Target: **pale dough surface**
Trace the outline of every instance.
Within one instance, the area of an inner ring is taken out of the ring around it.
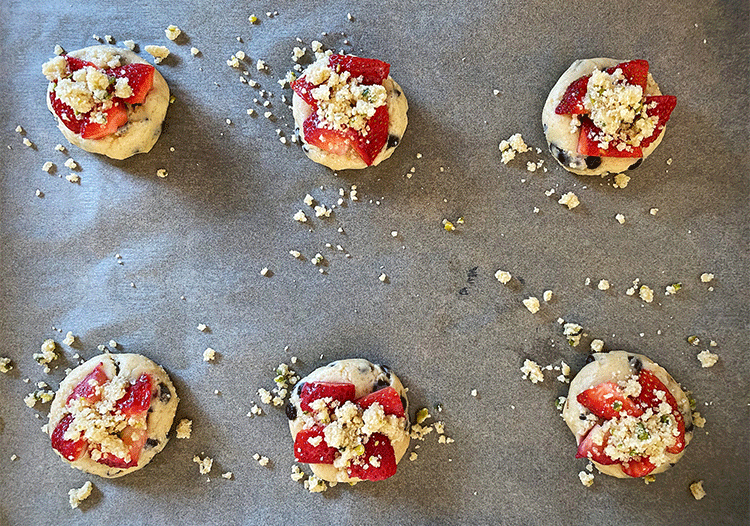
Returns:
[[[577,59],[563,74],[552,89],[544,105],[542,116],[542,121],[548,145],[553,145],[565,151],[569,160],[566,164],[556,158],[561,165],[568,171],[581,175],[601,175],[609,173],[615,174],[625,172],[641,158],[602,157],[600,166],[592,169],[586,167],[585,156],[577,153],[579,131],[571,132],[572,115],[559,115],[555,113],[555,109],[562,100],[564,94],[570,84],[581,77],[590,74],[596,69],[602,70],[626,61],[608,58]],[[647,95],[661,95],[660,89],[649,72],[645,93]],[[656,140],[643,150],[643,159],[649,156],[661,142],[666,127],[664,127]]]
[[[303,148],[310,159],[317,163],[327,166],[333,170],[354,169],[368,168],[364,161],[353,151],[346,155],[338,155],[330,153],[315,146],[310,145],[305,141],[303,127],[304,120],[312,113],[312,107],[294,92],[293,99],[293,114],[295,122],[295,126],[299,131],[303,144]],[[382,82],[387,92],[386,102],[389,115],[388,141],[373,161],[372,166],[376,166],[391,156],[398,145],[389,145],[391,138],[395,137],[400,143],[408,123],[407,115],[408,103],[401,87],[390,77],[390,76]]]
[[[150,462],[154,456],[164,448],[168,440],[167,436],[173,421],[179,400],[174,387],[167,373],[163,368],[144,356],[130,353],[116,354],[105,353],[90,359],[71,371],[61,383],[50,408],[48,430],[50,437],[59,421],[68,413],[65,409],[67,398],[79,383],[101,363],[106,374],[111,379],[118,375],[134,382],[144,373],[151,376],[154,391],[147,419],[148,438],[157,442],[154,446],[145,445],[136,466],[124,469],[107,466],[91,459],[87,452],[76,461],[71,462],[57,454],[72,466],[85,472],[107,478],[116,478],[140,469]]]
[[[297,415],[301,415],[303,411],[300,407],[299,388],[303,383],[312,381],[350,383],[355,385],[355,398],[360,398],[389,385],[395,389],[405,402],[404,407],[406,418],[406,428],[400,438],[392,441],[397,464],[405,453],[410,443],[408,411],[408,401],[406,390],[397,376],[390,369],[363,359],[346,359],[333,362],[324,367],[320,367],[298,382],[290,397],[289,403],[294,405]],[[309,464],[314,474],[325,481],[350,482],[356,482],[362,479],[348,476],[345,470],[339,470],[332,465],[324,464]],[[304,420],[300,416],[288,422],[293,439],[303,429]]]
[[[626,379],[637,372],[630,364],[631,358],[637,358],[642,363],[642,368],[651,372],[663,383],[675,398],[685,423],[685,441],[687,446],[692,437],[692,421],[690,403],[685,393],[680,386],[664,368],[660,366],[644,355],[622,351],[613,351],[606,353],[596,353],[591,355],[595,360],[585,366],[571,382],[569,391],[563,411],[563,418],[575,436],[578,445],[590,429],[590,422],[579,418],[580,415],[587,415],[591,412],[577,401],[577,397],[581,392],[605,382],[617,382]],[[592,461],[599,471],[605,474],[620,478],[631,478],[623,472],[620,464],[604,465]],[[685,448],[679,454],[668,454],[669,462],[657,467],[651,474],[661,473],[666,470],[680,459],[684,453]]]
[[[159,71],[155,70],[152,87],[142,105],[127,105],[128,113],[128,123],[118,129],[116,133],[96,140],[86,139],[68,129],[53,112],[48,95],[46,96],[48,109],[55,115],[60,130],[69,142],[89,152],[101,154],[114,159],[121,160],[139,153],[146,153],[150,151],[160,136],[164,119],[169,105],[170,93],[167,83]],[[97,63],[96,56],[104,51],[113,51],[121,56],[121,65],[133,63],[149,64],[131,50],[102,45],[86,47],[67,54],[71,56]]]

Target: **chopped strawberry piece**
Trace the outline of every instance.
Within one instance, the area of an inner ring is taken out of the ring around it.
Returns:
[[[313,112],[305,120],[303,124],[303,133],[305,141],[310,144],[335,155],[346,155],[353,146],[352,141],[349,135],[343,132],[324,127],[319,126],[320,122],[317,113]]]
[[[148,64],[136,63],[131,63],[109,70],[107,73],[117,78],[127,78],[129,84],[134,94],[122,101],[129,104],[139,104],[143,103],[149,90],[153,85],[153,79],[155,71],[154,67]]]
[[[76,386],[71,394],[67,398],[66,403],[74,399],[82,397],[87,399],[92,403],[101,399],[101,390],[97,391],[97,386],[103,386],[109,379],[104,370],[103,364],[101,363],[91,372]]]
[[[648,77],[649,63],[645,60],[631,60],[606,69],[607,73],[612,74],[619,67],[622,71],[624,76],[629,84],[640,86],[645,92]]]
[[[578,394],[577,401],[597,416],[608,420],[619,416],[621,412],[637,417],[643,414],[643,412],[632,399],[624,395],[616,383],[610,382],[605,382],[582,392]]]
[[[638,478],[649,474],[655,469],[655,465],[650,461],[649,457],[640,457],[639,459],[623,462],[621,465],[623,472],[631,477]]]
[[[376,59],[365,58],[348,55],[330,55],[329,64],[336,72],[348,71],[353,78],[362,77],[361,83],[366,85],[381,84],[389,75],[390,64]]]
[[[124,125],[128,122],[127,110],[122,102],[114,102],[112,107],[104,112],[106,115],[106,121],[103,125],[90,120],[90,115],[87,115],[80,132],[83,138],[88,139],[99,139],[112,134],[116,132],[119,127]]]
[[[336,448],[330,447],[325,441],[323,427],[316,426],[311,428],[302,430],[295,436],[294,452],[296,462],[309,463],[332,464],[338,451]],[[313,445],[310,441],[311,439],[318,445]],[[322,439],[317,443],[318,437]]]
[[[602,131],[587,117],[581,115],[580,120],[579,140],[577,148],[578,153],[589,156],[612,157],[642,157],[642,147],[631,147],[629,149],[620,150],[616,147],[617,141],[610,141],[607,149],[600,148],[598,144],[599,142],[596,138]]]
[[[667,388],[654,374],[647,370],[641,369],[638,380],[641,385],[641,391],[636,400],[645,408],[658,408],[662,401],[666,401],[672,407],[672,416],[674,417],[678,431],[675,444],[667,448],[667,452],[675,454],[681,452],[684,448],[686,444],[685,439],[685,425],[683,416],[673,395]],[[657,397],[657,392],[664,392],[663,398]]]
[[[584,101],[587,90],[587,86],[590,75],[586,75],[578,79],[569,85],[564,94],[560,103],[555,109],[555,113],[560,115],[571,114],[584,114],[589,112],[584,107]]]
[[[365,409],[375,403],[380,404],[386,414],[394,415],[398,417],[405,417],[404,408],[399,394],[393,387],[389,386],[362,397],[354,402],[361,408]]]
[[[600,464],[607,465],[616,464],[617,462],[609,457],[604,451],[608,440],[608,435],[604,436],[601,445],[594,443],[593,436],[599,432],[595,433],[595,430],[601,429],[601,425],[598,424],[593,427],[581,441],[578,447],[576,458],[588,458]]]
[[[79,134],[84,123],[84,121],[80,120],[76,117],[75,112],[72,108],[57,98],[54,91],[50,91],[49,96],[51,105],[54,112],[65,126],[74,133]]]
[[[330,398],[342,404],[348,401],[354,400],[355,394],[355,385],[350,383],[322,382],[313,381],[304,383],[301,387],[300,392],[300,408],[304,411],[312,411],[310,404],[316,400],[323,398]]]
[[[387,106],[384,105],[377,108],[374,114],[368,121],[367,127],[368,131],[366,135],[356,133],[351,130],[348,131],[348,135],[353,136],[354,142],[353,146],[367,166],[370,166],[386,144],[388,139],[389,116]]]
[[[74,440],[67,440],[63,438],[73,420],[73,416],[68,414],[61,419],[55,428],[51,436],[51,445],[56,450],[65,458],[70,461],[74,461],[80,458],[87,448],[87,443],[84,439]]]
[[[370,436],[368,442],[364,445],[365,453],[359,457],[352,463],[348,469],[349,476],[358,478],[364,480],[370,480],[374,481],[383,480],[390,477],[396,473],[397,468],[394,449],[388,437],[380,433],[375,433]]]
[[[118,457],[109,453],[103,453],[97,462],[111,467],[120,468],[128,468],[137,466],[140,454],[147,439],[148,435],[145,429],[139,429],[129,426],[122,431],[121,436],[122,441],[128,446],[130,457],[129,461]]]
[[[647,107],[646,112],[648,116],[652,116],[656,115],[658,118],[658,123],[652,135],[648,137],[641,142],[641,147],[644,148],[648,146],[657,139],[659,135],[662,131],[676,105],[676,97],[669,95],[662,95],[658,96],[646,96],[645,103]],[[654,108],[648,107],[652,104],[656,104]]]
[[[311,90],[317,86],[307,81],[307,80],[304,76],[300,78],[293,81],[290,86],[295,92],[299,96],[308,104],[314,108],[317,108],[317,102],[312,95]]]
[[[88,66],[97,67],[92,63],[82,59],[66,55],[65,57],[68,67],[68,68],[71,73],[78,70]]]
[[[115,402],[115,409],[126,415],[130,416],[145,412],[150,407],[152,394],[152,381],[150,375],[144,373],[133,383],[126,387],[126,391],[124,396]]]

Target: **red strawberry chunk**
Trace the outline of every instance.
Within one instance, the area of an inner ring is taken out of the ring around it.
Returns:
[[[137,429],[131,426],[127,426],[122,432],[121,437],[124,443],[128,446],[130,457],[129,461],[109,453],[103,453],[97,462],[111,467],[120,468],[128,468],[137,466],[140,454],[147,439],[148,435],[145,429]]]
[[[404,408],[399,394],[393,387],[389,386],[362,397],[354,402],[361,408],[365,409],[375,403],[379,403],[383,408],[385,414],[394,415],[398,417],[405,417]]]
[[[632,399],[624,395],[617,384],[610,382],[606,382],[577,394],[577,401],[596,415],[607,420],[618,417],[622,411],[629,415],[637,417],[643,414],[643,412]]]
[[[367,166],[370,166],[386,144],[388,137],[389,116],[387,106],[384,105],[377,108],[374,115],[369,119],[367,125],[368,131],[366,135],[356,133],[351,130],[348,131],[349,135],[355,140],[353,146]]]
[[[329,447],[325,440],[324,435],[323,427],[319,426],[301,430],[295,437],[294,450],[295,459],[297,462],[308,463],[333,464],[336,455],[338,451],[336,448]],[[320,442],[316,445],[310,444],[310,439],[317,443],[317,437],[321,438]]]
[[[311,90],[317,86],[307,81],[307,80],[304,76],[300,78],[293,81],[290,86],[304,101],[315,109],[317,108],[317,102],[312,95]]]
[[[330,55],[329,64],[336,72],[348,71],[353,78],[362,77],[361,83],[366,85],[381,84],[388,77],[389,73],[390,64],[376,59],[365,58],[348,55],[337,55]]]
[[[136,415],[147,411],[151,404],[152,390],[152,381],[150,375],[144,373],[133,383],[126,387],[126,391],[124,396],[115,402],[115,409],[128,416]]]
[[[377,108],[374,115],[368,120],[368,133],[364,135],[352,129],[340,130],[334,130],[321,125],[317,113],[311,113],[303,124],[303,130],[305,141],[310,144],[336,155],[346,155],[352,148],[369,167],[387,142],[389,118],[387,106],[383,105]]]
[[[569,85],[564,94],[561,101],[555,109],[555,113],[560,115],[569,114],[583,114],[588,112],[584,107],[584,101],[587,90],[587,86],[590,75],[586,75],[578,79]]]
[[[662,131],[670,117],[672,112],[676,105],[676,97],[669,95],[662,95],[658,96],[646,96],[645,103],[647,107],[646,113],[650,116],[658,116],[658,123],[652,135],[641,142],[641,147],[644,148],[648,146],[657,139],[659,135]],[[648,107],[652,104],[656,104],[654,108]]]
[[[76,386],[71,394],[67,398],[66,403],[72,400],[82,397],[87,399],[93,403],[101,399],[101,392],[97,392],[97,386],[103,386],[109,379],[101,362],[95,369],[91,372]]]
[[[599,148],[597,137],[602,131],[587,117],[581,115],[580,120],[579,140],[577,148],[578,153],[589,156],[612,157],[642,157],[642,148],[632,146],[628,149],[620,150],[615,146],[620,142],[615,140],[611,141],[606,149]]]
[[[107,73],[117,78],[127,78],[129,84],[134,94],[122,101],[129,104],[139,104],[143,103],[148,92],[152,88],[155,68],[149,64],[135,63],[131,63],[109,70]]]
[[[355,385],[351,383],[321,382],[314,381],[304,383],[300,389],[300,408],[304,411],[312,411],[310,404],[316,400],[323,398],[330,398],[342,404],[355,398]]]
[[[642,368],[638,380],[641,385],[641,391],[636,401],[644,408],[656,408],[660,405],[662,401],[666,401],[672,408],[672,416],[674,417],[678,431],[675,444],[667,449],[668,452],[675,454],[681,452],[684,448],[686,444],[685,439],[685,425],[683,416],[674,397],[664,384],[652,373]],[[656,392],[663,392],[665,396],[661,399],[657,396]]]
[[[604,436],[601,445],[594,443],[593,436],[599,432],[594,433],[595,430],[601,429],[601,425],[598,424],[593,427],[581,441],[578,447],[576,458],[587,458],[603,465],[607,465],[616,464],[617,462],[609,457],[604,451],[608,440],[608,435]]]
[[[335,155],[346,155],[353,146],[351,137],[344,132],[321,126],[317,113],[313,112],[305,119],[303,126],[303,133],[305,141],[310,144]]]
[[[363,480],[370,480],[374,481],[383,480],[390,477],[395,474],[397,468],[394,450],[388,437],[380,433],[373,433],[365,445],[365,453],[352,462],[348,470],[349,477],[356,477]],[[375,465],[370,461],[374,457]]]
[[[607,73],[612,74],[617,68],[621,69],[624,76],[629,84],[641,86],[645,93],[648,75],[649,65],[646,60],[631,60],[606,69]]]
[[[68,67],[68,68],[71,73],[78,70],[88,66],[97,67],[92,63],[82,59],[66,55],[65,57]]]
[[[54,112],[60,119],[61,122],[70,130],[74,133],[79,134],[84,123],[84,121],[80,120],[76,117],[75,112],[72,108],[57,98],[54,91],[50,91],[49,96],[51,105]]]
[[[84,123],[80,132],[83,138],[88,139],[99,139],[112,134],[116,132],[119,127],[124,125],[128,122],[127,110],[122,102],[114,102],[113,106],[104,112],[106,115],[106,121],[103,125],[90,120],[90,115],[87,115]]]
[[[627,462],[623,462],[621,465],[623,472],[631,477],[638,478],[649,474],[655,469],[655,465],[650,461],[649,457],[642,457]]]
[[[65,458],[70,461],[74,461],[80,458],[87,448],[87,443],[84,439],[74,440],[67,440],[63,438],[73,420],[72,414],[68,414],[61,419],[53,431],[51,438],[51,445],[56,450]]]

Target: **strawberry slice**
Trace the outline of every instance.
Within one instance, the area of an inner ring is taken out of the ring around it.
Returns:
[[[336,455],[338,451],[336,448],[330,447],[325,441],[323,427],[319,426],[301,430],[295,437],[294,450],[295,459],[297,462],[310,463],[333,464]],[[318,436],[322,438],[316,447],[308,441],[311,439],[315,442]]]
[[[316,112],[312,112],[305,120],[303,124],[303,133],[305,141],[310,144],[335,155],[346,155],[352,147],[352,138],[346,133],[322,126],[320,126],[320,121]]]
[[[75,112],[70,106],[62,102],[56,95],[54,91],[50,91],[49,94],[50,103],[54,112],[65,126],[74,133],[79,134],[84,123],[76,117]]]
[[[118,101],[113,103],[112,107],[104,112],[107,118],[105,123],[101,124],[91,121],[89,115],[87,115],[84,122],[81,127],[81,134],[84,139],[99,139],[112,134],[116,132],[119,127],[124,125],[128,122],[127,110],[123,103]]]
[[[655,465],[650,461],[649,457],[644,456],[637,459],[622,463],[621,466],[624,473],[635,478],[642,477],[649,474],[655,469]]]
[[[121,432],[121,438],[128,447],[130,455],[130,462],[109,453],[103,453],[97,462],[111,467],[120,468],[128,468],[137,466],[140,455],[148,436],[146,429],[138,429],[132,426],[128,426]]]
[[[381,84],[389,75],[390,64],[376,59],[365,58],[349,55],[340,55],[336,54],[330,56],[329,61],[330,66],[338,73],[342,71],[348,71],[353,78],[362,77],[361,83],[366,85]]]
[[[590,430],[580,443],[577,451],[576,458],[587,458],[603,465],[607,465],[616,464],[617,462],[609,457],[604,451],[608,440],[608,435],[605,435],[601,445],[595,444],[593,440],[594,431],[600,429],[601,425],[597,424]]]
[[[380,433],[375,433],[370,436],[368,442],[364,445],[365,453],[359,457],[352,463],[348,469],[348,473],[350,477],[356,477],[363,480],[370,480],[374,481],[383,480],[390,477],[396,473],[397,468],[394,450],[388,437]],[[375,465],[370,461],[374,457]]]
[[[311,106],[315,109],[317,108],[317,102],[312,95],[311,90],[317,86],[311,83],[310,83],[304,76],[294,80],[290,85],[297,95],[301,97],[307,104]]]
[[[632,147],[628,150],[620,150],[616,147],[617,141],[610,141],[609,145],[607,149],[603,149],[598,146],[598,141],[594,138],[602,131],[587,117],[581,115],[580,120],[579,140],[577,148],[578,153],[589,156],[612,157],[642,157],[642,147]]]
[[[587,86],[590,74],[582,77],[570,84],[564,94],[560,103],[555,109],[555,113],[560,115],[569,114],[584,114],[589,112],[584,107],[584,101],[587,90]]]
[[[323,398],[331,398],[341,404],[354,399],[355,395],[355,385],[350,383],[322,382],[313,381],[304,383],[301,387],[300,392],[300,408],[304,411],[312,411],[310,404],[316,400]]]
[[[150,375],[144,373],[133,383],[126,387],[126,391],[124,396],[115,402],[115,409],[121,412],[127,416],[132,416],[147,411],[151,404],[152,390],[152,383]]]
[[[384,105],[377,108],[374,114],[368,121],[368,133],[364,135],[349,130],[348,133],[356,138],[353,146],[366,165],[370,166],[387,142],[388,136],[389,116],[387,106]]]
[[[681,452],[685,447],[685,425],[683,416],[679,409],[675,398],[667,388],[654,374],[647,370],[641,369],[638,380],[641,385],[641,391],[636,400],[644,407],[656,408],[661,404],[662,400],[667,402],[672,407],[672,415],[676,422],[677,428],[679,433],[673,446],[667,448],[667,452],[675,454]],[[665,396],[661,399],[655,394],[658,392],[663,392]]]
[[[389,386],[362,397],[354,402],[361,408],[365,409],[375,403],[380,404],[386,414],[394,415],[398,417],[405,417],[404,408],[399,394],[393,387]]]
[[[88,399],[92,403],[96,402],[101,399],[101,392],[97,393],[95,389],[99,386],[103,386],[109,379],[104,370],[103,364],[101,363],[91,372],[76,386],[71,394],[67,398],[66,403],[81,397]]]
[[[606,382],[577,394],[577,401],[596,415],[607,420],[618,417],[622,411],[629,415],[637,417],[643,414],[643,412],[632,399],[624,395],[621,391],[618,385],[612,382]]]
[[[646,111],[647,115],[652,116],[656,115],[658,118],[658,123],[652,135],[641,142],[641,147],[644,148],[648,146],[657,139],[671,115],[676,105],[676,97],[669,95],[662,95],[658,96],[646,96],[645,104],[649,107],[652,103],[657,105],[653,108],[648,107]]]
[[[95,64],[85,60],[67,55],[65,57],[67,64],[68,68],[71,73],[78,70],[88,66],[95,67]]]
[[[131,63],[109,70],[107,73],[117,78],[127,78],[129,84],[134,94],[122,101],[129,104],[139,104],[143,103],[148,92],[153,85],[153,79],[155,71],[154,67],[148,64],[136,63]]]
[[[648,77],[649,63],[645,60],[633,60],[631,61],[624,62],[606,69],[607,73],[612,74],[617,68],[621,69],[624,76],[629,84],[641,86],[645,94],[645,91]]]
[[[73,420],[73,416],[68,414],[61,419],[55,428],[51,436],[51,445],[56,450],[65,458],[70,461],[74,461],[80,458],[87,448],[87,443],[84,439],[74,440],[67,440],[63,438]]]

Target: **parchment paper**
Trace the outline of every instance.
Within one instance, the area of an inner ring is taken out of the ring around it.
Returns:
[[[5,0],[1,5],[1,258],[0,355],[12,358],[15,369],[0,378],[0,524],[746,524],[748,520],[748,172],[748,3],[697,1],[655,4],[648,2],[342,2],[29,2]],[[418,460],[404,459],[393,479],[310,494],[290,478],[293,448],[282,409],[264,406],[264,416],[247,418],[259,387],[272,388],[275,367],[295,355],[300,375],[337,358],[362,357],[391,366],[410,389],[411,408],[428,407],[456,443],[438,445],[436,433],[412,445]],[[579,483],[574,439],[554,408],[554,400],[568,391],[552,369],[537,386],[520,377],[524,359],[580,370],[594,338],[604,339],[605,348],[639,351],[652,357],[693,393],[707,424],[697,431],[683,459],[652,484],[597,475],[590,489]],[[41,429],[47,415],[43,403],[29,410],[22,400],[41,380],[56,388],[76,352],[87,359],[113,338],[122,352],[141,352],[167,368],[181,396],[177,419],[193,419],[192,438],[171,441],[149,466],[122,479],[104,480],[71,469],[55,455]],[[64,140],[46,108],[42,66],[58,43],[68,51],[94,44],[93,34],[138,42],[140,55],[147,44],[167,45],[173,54],[158,67],[176,96],[153,152],[117,162],[65,145],[79,167],[80,185],[65,181],[67,156],[53,149]],[[562,170],[547,152],[539,116],[549,89],[574,59],[600,56],[647,59],[662,91],[679,99],[663,142],[620,190],[607,178],[577,177]],[[335,173],[311,162],[291,139],[294,124],[277,81],[294,65],[290,52],[317,39],[330,48],[385,60],[409,99],[409,129],[392,159],[373,169]],[[46,337],[61,342],[68,330],[78,339],[48,376],[31,358]],[[503,166],[497,144],[517,132],[535,149]],[[307,193],[329,206],[336,204],[341,187],[347,196],[330,218],[320,219],[301,201]],[[91,479],[95,493],[77,509],[68,508],[67,491]],[[557,318],[583,325],[586,335],[578,347],[568,346]],[[242,69],[261,86],[252,89],[226,61],[239,49],[248,54]],[[656,292],[650,305],[625,293],[636,277]],[[533,316],[520,301],[552,289],[554,299]],[[721,356],[714,368],[703,369],[695,356],[706,348]],[[574,191],[582,204],[571,211],[555,202],[565,192]],[[207,478],[190,459],[210,455],[216,464]],[[701,478],[708,495],[699,502],[691,496],[688,485]],[[173,23],[185,32],[177,42],[167,41],[163,30]],[[492,276],[499,268],[511,272],[515,280],[505,287]],[[310,261],[319,251],[327,259],[322,273]],[[215,363],[202,362],[206,346],[218,351]],[[305,225],[291,219],[300,208],[311,218]],[[664,296],[666,285],[683,283],[677,295]],[[256,452],[271,459],[265,468],[251,458]],[[52,176],[41,170],[47,160],[57,165]],[[525,164],[540,160],[543,167],[531,174]],[[454,233],[443,230],[444,218],[458,226]],[[609,279],[611,290],[597,290],[599,279]],[[710,284],[699,281],[704,271],[716,275]],[[267,62],[267,72],[256,71],[257,59]],[[360,201],[347,197],[356,184]]]

